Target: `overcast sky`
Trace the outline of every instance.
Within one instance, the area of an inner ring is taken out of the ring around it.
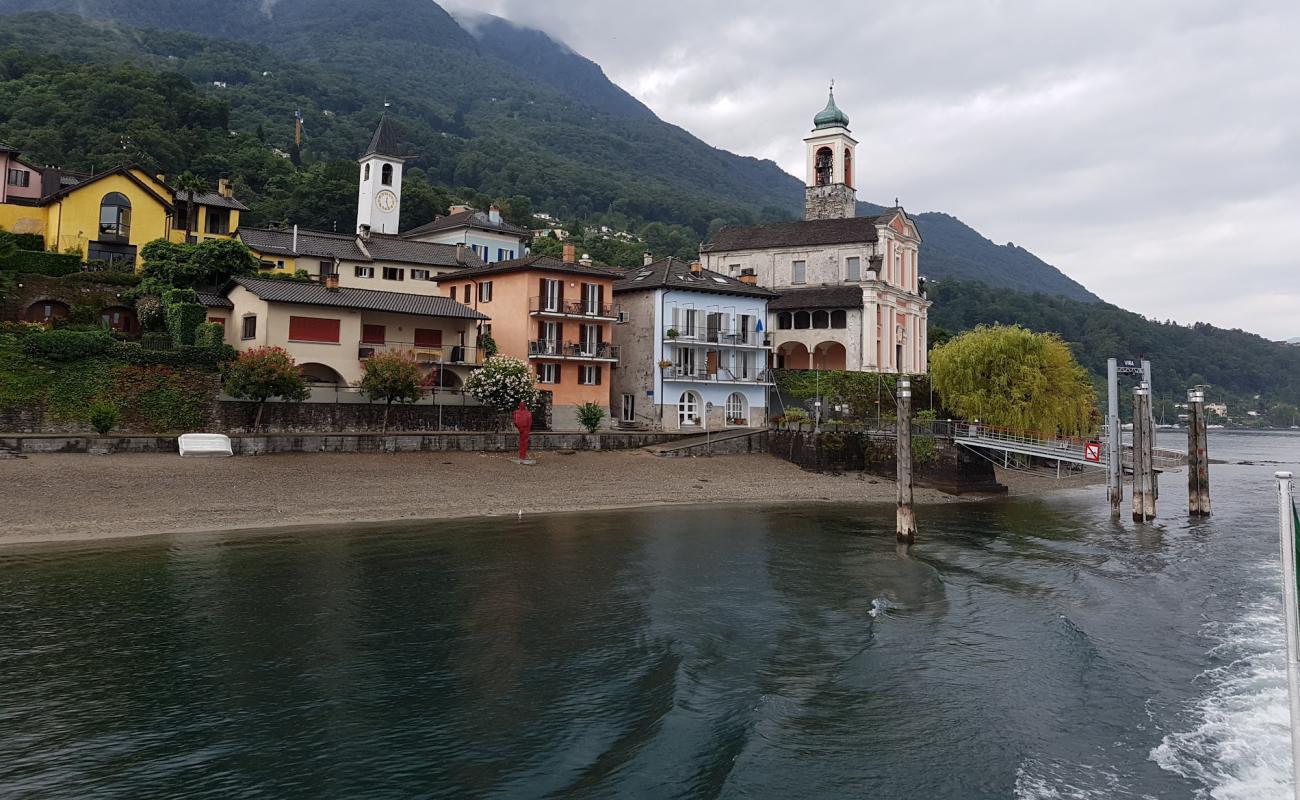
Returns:
[[[601,65],[612,79],[667,120],[728,151],[772,159],[802,179],[802,141],[832,79],[859,145],[858,197],[883,204],[898,196],[909,211],[945,211],[959,217],[996,242],[1023,245],[1109,301],[1154,318],[1240,327],[1274,338],[1300,337],[1300,2],[1294,0],[1050,1],[942,0],[896,3],[826,0],[819,3],[595,0],[452,0],[447,10],[480,9],[545,31]]]

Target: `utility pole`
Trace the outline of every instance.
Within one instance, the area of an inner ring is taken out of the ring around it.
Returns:
[[[1107,449],[1108,454],[1107,473],[1107,486],[1112,515],[1119,515],[1123,499],[1122,446],[1122,434],[1119,410],[1118,389],[1118,368],[1117,359],[1111,357],[1108,361]]]
[[[1155,518],[1154,476],[1152,458],[1153,423],[1150,413],[1150,390],[1145,381],[1134,389],[1133,434],[1133,482],[1132,513],[1134,521],[1144,522]]]
[[[916,534],[916,523],[913,505],[913,482],[911,432],[911,391],[910,378],[900,377],[898,381],[896,434],[897,498],[896,531],[898,543],[913,544]]]
[[[1188,507],[1190,516],[1209,516],[1211,512],[1210,503],[1207,434],[1207,423],[1204,406],[1205,395],[1202,387],[1197,387],[1188,391],[1189,416],[1188,421]]]

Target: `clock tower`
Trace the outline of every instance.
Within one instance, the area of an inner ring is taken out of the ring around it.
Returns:
[[[393,234],[399,233],[400,204],[404,160],[398,153],[396,134],[385,112],[382,117],[369,145],[360,159],[360,176],[358,200],[357,233],[367,232]]]

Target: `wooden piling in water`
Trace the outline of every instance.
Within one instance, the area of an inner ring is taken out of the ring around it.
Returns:
[[[1210,516],[1209,468],[1207,438],[1208,431],[1204,403],[1204,392],[1200,389],[1193,389],[1188,391],[1188,507],[1190,516]]]
[[[900,378],[898,383],[896,435],[897,495],[896,530],[897,542],[909,544],[914,543],[917,529],[913,503],[913,481],[911,431],[911,396],[910,379]]]
[[[1152,417],[1150,411],[1150,391],[1146,383],[1141,383],[1134,391],[1133,432],[1133,467],[1132,514],[1134,521],[1143,522],[1156,518],[1156,494],[1154,468],[1152,456],[1154,434]]]

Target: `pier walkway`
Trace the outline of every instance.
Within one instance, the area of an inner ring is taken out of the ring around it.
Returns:
[[[986,425],[969,423],[952,423],[949,430],[954,443],[973,449],[1019,454],[1086,466],[1105,467],[1109,462],[1110,455],[1104,430],[1096,440],[1070,437],[1039,438],[1034,435]],[[1180,451],[1156,448],[1153,452],[1153,466],[1157,469],[1171,469],[1186,466],[1187,455]],[[1122,464],[1127,466],[1132,464],[1132,447],[1126,444],[1122,449]]]

